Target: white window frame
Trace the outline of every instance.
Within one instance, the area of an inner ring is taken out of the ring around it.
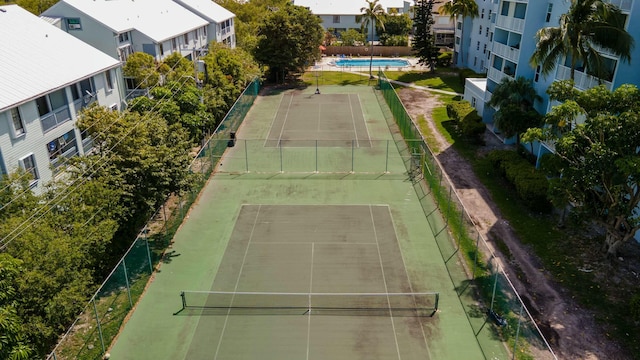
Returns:
[[[13,138],[17,138],[25,136],[26,132],[26,129],[18,106],[14,108],[10,109],[9,114],[10,118],[10,122]],[[16,126],[16,121],[19,125],[19,127]]]
[[[332,23],[335,24],[337,24],[341,23],[341,16],[339,15],[333,15]]]
[[[33,175],[33,179],[31,183],[31,185],[35,184],[39,180],[39,176],[34,153],[30,153],[25,156],[19,159],[19,166],[24,170],[27,172],[31,173]],[[26,167],[25,162],[26,159],[30,159],[30,160],[32,167],[28,168]]]
[[[106,80],[105,85],[107,92],[112,92],[114,88],[113,79],[111,72],[111,70],[107,70],[104,74],[105,74],[105,78]]]

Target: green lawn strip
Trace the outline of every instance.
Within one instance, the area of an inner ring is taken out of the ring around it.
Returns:
[[[413,71],[406,72],[396,71],[385,71],[386,75],[389,79],[407,83],[412,83],[419,86],[423,86],[435,89],[460,93],[464,93],[464,86],[460,81],[458,74],[452,69],[442,69],[444,70],[439,70],[434,73],[429,72]]]
[[[450,137],[454,148],[472,164],[475,173],[490,192],[493,200],[500,209],[503,217],[515,231],[524,244],[530,246],[542,262],[544,269],[550,272],[557,281],[570,291],[573,297],[586,307],[594,311],[598,320],[612,331],[607,335],[621,340],[637,351],[640,346],[628,334],[635,333],[633,321],[626,315],[628,311],[626,304],[617,304],[610,300],[593,274],[577,270],[584,266],[579,255],[581,240],[567,236],[567,233],[556,228],[556,218],[532,213],[518,201],[516,193],[501,177],[486,159],[476,157],[476,148],[459,136],[450,120],[446,120],[446,109],[443,116],[434,116],[437,126],[442,126],[444,136]],[[496,238],[497,246],[507,257],[511,256],[506,245]]]
[[[369,81],[369,77],[349,72],[331,71],[323,71],[318,73],[318,83],[320,86],[327,85],[371,85],[375,84],[376,80]],[[316,73],[311,71],[302,74],[301,79],[304,84],[310,87],[316,85]]]

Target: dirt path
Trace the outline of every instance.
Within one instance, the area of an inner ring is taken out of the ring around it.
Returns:
[[[492,201],[488,191],[475,175],[470,165],[449,145],[444,137],[437,132],[431,117],[432,109],[439,104],[435,95],[425,91],[406,88],[397,91],[414,121],[420,115],[424,115],[432,133],[438,144],[439,151],[436,155],[455,187],[458,195],[467,209],[479,230],[492,247],[496,238],[501,239],[511,252],[508,259],[494,247],[493,251],[500,257],[506,272],[557,355],[561,359],[618,359],[623,360],[628,358],[619,347],[605,336],[604,332],[596,323],[591,313],[577,306],[564,289],[551,279],[551,275],[542,269],[539,261],[526,246],[521,243],[514,231],[502,217],[499,210]],[[506,147],[488,131],[485,137],[487,145],[479,151],[479,156],[494,148]]]

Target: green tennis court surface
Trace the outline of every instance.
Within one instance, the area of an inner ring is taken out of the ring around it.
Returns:
[[[361,86],[322,87],[322,96],[339,99],[340,119],[321,130],[337,134],[345,122],[361,122],[373,147],[351,145],[364,134],[355,127],[347,142],[324,147],[315,145],[317,129],[304,135],[315,146],[303,147],[268,146],[267,141],[282,141],[270,135],[278,127],[285,137],[292,135],[293,125],[277,124],[285,99],[303,105],[313,89],[260,95],[238,132],[236,146],[229,148],[221,160],[218,171],[203,190],[175,237],[172,249],[110,351],[112,359],[468,359],[505,358],[504,346],[497,340],[476,338],[450,279],[420,202],[426,195],[417,196],[405,164],[410,160],[400,155],[401,144],[394,139],[381,107],[372,88]],[[430,316],[396,312],[393,297],[381,303],[379,294],[434,292],[439,292],[438,312]],[[213,299],[207,292],[200,305],[182,310],[181,291],[186,291],[186,301],[194,301],[194,292],[221,291],[240,294],[225,303],[250,304],[249,309],[213,309],[203,306]],[[279,296],[283,294],[311,294],[309,302],[349,308],[364,301],[367,311],[322,312],[299,304],[294,295]],[[495,341],[495,354],[482,353],[477,341]],[[375,298],[336,296],[327,300],[319,294],[378,294]],[[325,106],[311,103],[306,112],[316,119]],[[355,109],[356,100],[361,113],[347,116],[344,109],[350,103]],[[317,126],[318,122],[306,120],[303,115],[294,115],[293,119]],[[279,305],[295,311],[274,311]]]

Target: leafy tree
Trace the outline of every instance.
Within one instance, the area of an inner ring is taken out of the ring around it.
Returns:
[[[488,104],[499,109],[494,116],[495,125],[504,133],[506,137],[516,136],[516,143],[519,144],[520,140],[519,134],[530,128],[538,127],[542,121],[541,117],[533,107],[535,101],[541,101],[541,97],[538,95],[533,87],[531,80],[521,77],[514,79],[505,77],[496,87]]]
[[[39,16],[43,12],[58,2],[58,0],[16,0],[18,1],[13,1],[26,10],[34,14]]]
[[[354,46],[364,44],[366,40],[366,36],[362,33],[356,30],[351,28],[344,31],[339,32],[341,41],[343,46]]]
[[[552,191],[557,199],[566,201],[563,206],[569,203],[575,206],[576,213],[583,215],[581,219],[596,221],[606,229],[606,236],[602,247],[608,256],[616,256],[621,246],[632,239],[636,231],[640,229],[640,185],[640,92],[635,85],[622,85],[612,93],[602,85],[582,92],[563,91],[555,90],[569,97],[544,118],[549,125],[557,124],[564,115],[564,123],[572,123],[576,120],[571,117],[581,116],[585,121],[565,133],[559,138],[555,138],[556,161],[559,165],[557,171],[562,175],[552,181]],[[537,136],[542,139],[552,138],[556,133],[550,131]],[[564,81],[558,87],[573,88],[572,81]]]
[[[374,32],[374,28],[377,24],[380,28],[384,30],[384,16],[385,12],[383,7],[377,2],[380,0],[366,0],[368,7],[362,7],[360,10],[362,14],[355,19],[359,22],[361,21],[364,28],[368,27],[370,24],[370,33],[371,37],[370,44],[370,78],[373,78],[372,69],[373,44]]]
[[[16,360],[29,359],[34,355],[34,351],[25,341],[26,335],[22,320],[18,315],[16,307],[17,299],[17,279],[22,271],[22,261],[14,258],[10,255],[2,252],[0,255],[0,359]]]
[[[540,66],[543,74],[547,75],[555,69],[557,61],[566,56],[570,59],[570,80],[575,79],[575,70],[579,64],[586,65],[586,69],[593,75],[601,79],[608,79],[609,74],[598,48],[606,49],[618,56],[624,61],[630,61],[630,54],[634,44],[634,38],[624,29],[626,17],[615,5],[603,0],[572,0],[569,11],[561,16],[558,27],[546,27],[539,30],[536,34],[537,47],[530,60],[532,67]]]
[[[381,44],[385,46],[406,46],[408,41],[408,36],[412,28],[412,21],[408,14],[394,14],[384,14],[382,23],[376,23],[376,31],[378,32]],[[380,24],[384,24],[384,26],[380,26]]]
[[[304,7],[288,4],[270,13],[259,27],[258,32],[258,44],[254,51],[254,56],[258,62],[268,67],[267,75],[270,80],[283,80],[289,74],[293,72],[299,72],[320,58],[320,47],[323,37],[323,31],[318,17],[312,14],[310,10]]]
[[[414,36],[412,47],[418,56],[420,64],[429,64],[431,71],[435,71],[435,63],[439,53],[439,49],[435,44],[435,38],[432,29],[433,24],[435,23],[433,19],[433,0],[417,0],[415,5],[414,24],[416,30]]]
[[[335,35],[335,29],[330,28],[325,31],[323,39],[323,45],[328,46],[330,46],[334,44],[337,40],[336,36]]]
[[[166,65],[167,71],[165,75],[167,81],[177,81],[182,83],[186,83],[195,84],[195,80],[194,75],[195,73],[194,68],[195,64],[191,61],[184,57],[179,53],[175,52],[168,56],[163,60],[163,64]]]
[[[478,6],[475,0],[451,0],[443,5],[440,9],[445,14],[447,14],[456,18],[460,15],[462,18],[461,39],[464,39],[464,18],[468,17],[475,18],[479,16]],[[464,60],[462,49],[462,44],[460,44],[460,61]],[[456,59],[455,54],[453,59]]]
[[[159,73],[153,56],[142,52],[135,52],[129,56],[123,68],[123,72],[124,76],[134,78],[137,86],[144,89],[149,88],[158,84],[160,79],[160,73]]]

